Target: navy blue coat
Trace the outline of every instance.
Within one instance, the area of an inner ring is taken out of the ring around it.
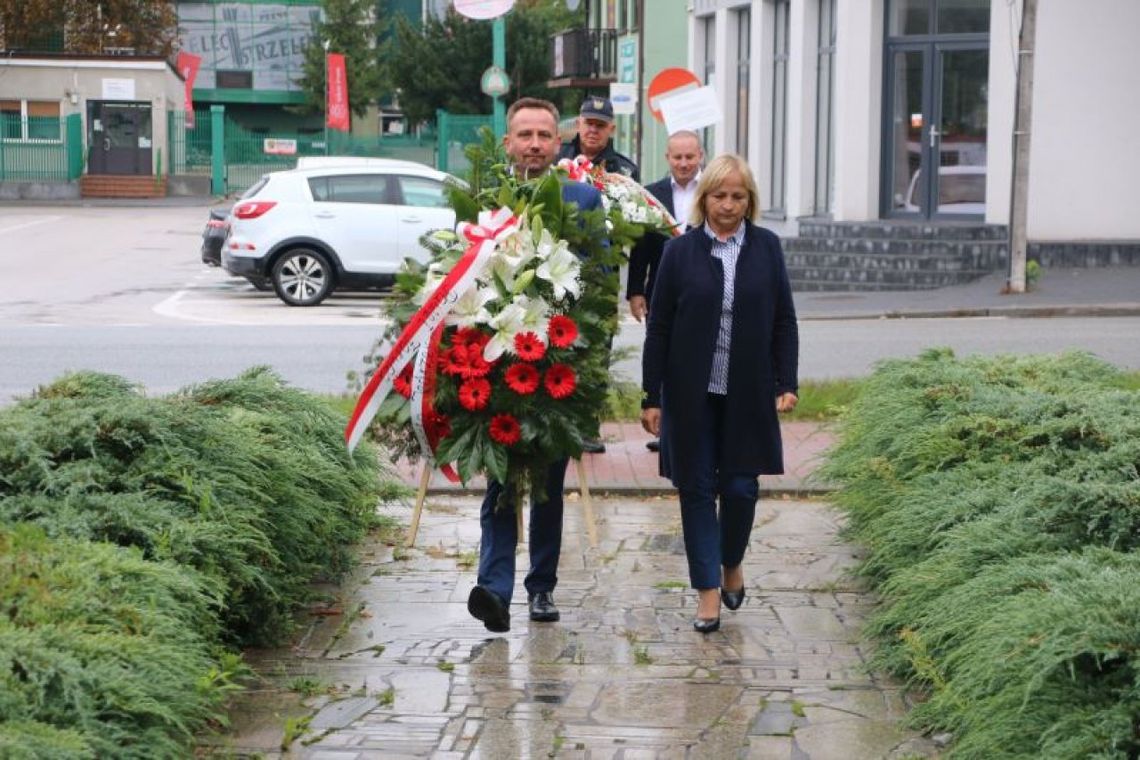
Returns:
[[[782,445],[775,403],[777,395],[798,390],[798,326],[780,241],[774,233],[745,222],[746,232],[736,267],[728,386],[717,471],[735,474],[778,474],[783,472]],[[723,270],[721,261],[711,255],[712,242],[703,228],[695,228],[666,244],[655,282],[643,355],[643,408],[662,408],[661,473],[680,488],[692,485],[697,436],[707,394],[723,299]]]
[[[648,232],[636,241],[630,253],[627,281],[626,300],[630,299],[634,296],[644,296],[647,300],[651,300],[657,269],[664,246],[668,238],[664,235],[653,232]],[[675,216],[671,176],[668,175],[663,179],[645,186],[648,191],[659,200],[671,215]],[[688,220],[677,220],[683,229]]]

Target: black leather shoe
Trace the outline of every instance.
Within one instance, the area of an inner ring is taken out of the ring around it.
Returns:
[[[646,447],[649,451],[654,452],[659,452],[660,448],[660,443],[659,439],[655,439],[647,442]]]
[[[599,454],[607,452],[605,444],[598,440],[589,439],[583,441],[582,449],[584,453],[593,454]]]
[[[724,605],[730,610],[737,610],[743,603],[745,596],[745,588],[742,586],[738,591],[729,591],[725,589],[721,589],[721,599]]]
[[[704,619],[696,616],[693,621],[693,626],[695,631],[702,634],[708,634],[719,630],[720,624],[720,618]]]
[[[530,620],[538,622],[551,622],[560,620],[560,613],[553,601],[552,592],[538,592],[530,595],[528,603]]]
[[[470,591],[467,607],[470,614],[477,619],[483,622],[487,630],[498,633],[506,632],[510,630],[509,610],[506,603],[496,594],[488,589],[477,585]]]

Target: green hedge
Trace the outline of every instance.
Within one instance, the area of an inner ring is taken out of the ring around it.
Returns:
[[[835,500],[849,515],[849,534],[869,549],[861,568],[884,600],[867,627],[880,644],[873,663],[926,688],[931,697],[912,713],[917,725],[955,733],[951,758],[1136,758],[1140,747],[1140,393],[1128,389],[1128,376],[1085,354],[956,359],[949,351],[936,349],[915,360],[886,362],[862,385],[861,394],[840,423],[838,441],[819,475],[841,486]]]
[[[0,525],[0,593],[6,614],[0,617],[0,750],[0,757],[172,757],[184,752],[194,730],[216,713],[226,684],[207,678],[217,668],[211,642],[215,639],[217,601],[197,574],[177,565],[144,560],[140,551],[84,541],[48,539],[38,527]]]
[[[0,757],[185,757],[190,737],[212,717],[241,660],[223,647],[280,642],[292,629],[293,616],[316,580],[333,580],[351,565],[352,544],[377,523],[376,508],[384,490],[375,449],[364,444],[350,457],[343,441],[344,420],[327,402],[286,386],[267,369],[253,369],[235,379],[206,383],[162,398],[148,398],[121,378],[91,373],[68,375],[0,413],[0,586],[5,613],[0,620]]]
[[[167,397],[147,398],[120,378],[88,373],[67,376],[0,415],[0,522],[34,522],[52,536],[66,536],[140,547],[147,558],[180,563],[198,569],[221,600],[222,629],[236,644],[276,643],[289,632],[291,614],[315,578],[338,575],[351,563],[351,545],[373,524],[379,489],[375,450],[365,446],[351,459],[343,441],[344,422],[325,402],[286,386],[271,372],[258,368],[232,380],[210,382]]]

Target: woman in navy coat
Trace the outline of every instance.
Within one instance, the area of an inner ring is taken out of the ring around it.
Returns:
[[[665,245],[650,306],[643,359],[642,427],[661,438],[660,470],[679,490],[683,530],[691,583],[699,596],[694,628],[704,634],[719,629],[721,602],[734,611],[743,602],[745,584],[741,564],[751,531],[758,494],[758,475],[783,473],[782,447],[777,412],[792,410],[797,402],[798,329],[791,291],[779,238],[752,223],[759,209],[757,187],[747,163],[737,155],[722,155],[713,160],[701,175],[688,232]]]

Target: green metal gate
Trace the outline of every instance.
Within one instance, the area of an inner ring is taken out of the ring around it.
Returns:
[[[485,126],[493,129],[493,115],[460,115],[452,114],[442,109],[437,109],[438,141],[437,168],[454,174],[467,170],[468,162],[464,152],[464,145],[480,142],[479,130]]]
[[[81,118],[79,114],[71,114],[65,117],[23,117],[17,114],[0,113],[0,181],[67,181],[77,179],[83,172],[83,142]]]

